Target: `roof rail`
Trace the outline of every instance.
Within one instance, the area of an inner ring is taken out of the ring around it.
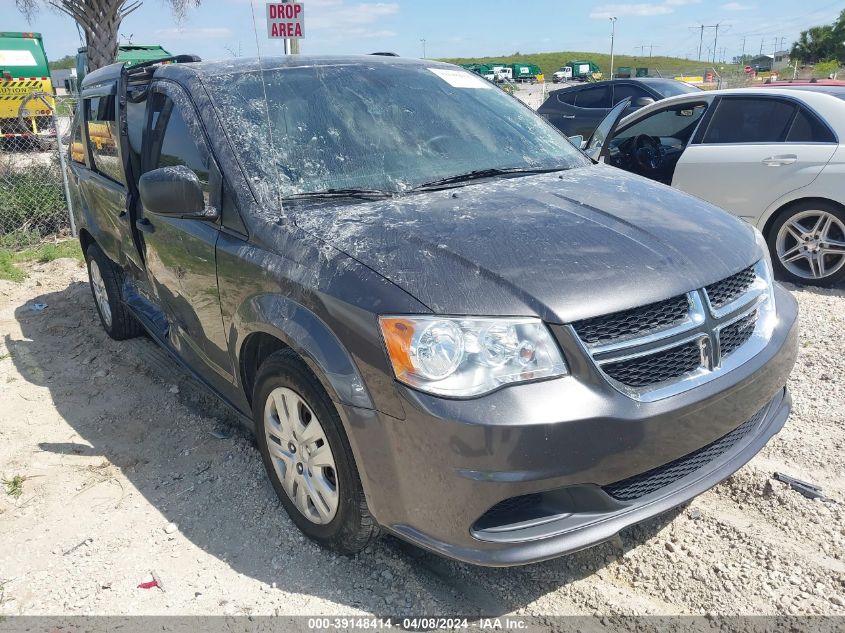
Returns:
[[[154,65],[166,63],[184,63],[199,62],[203,60],[198,56],[191,54],[182,54],[180,55],[171,56],[150,60],[132,65],[128,68],[128,72],[132,72],[149,67]]]

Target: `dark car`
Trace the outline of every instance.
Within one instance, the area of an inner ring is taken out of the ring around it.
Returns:
[[[676,80],[659,78],[630,78],[589,83],[553,91],[537,111],[543,117],[568,136],[582,136],[585,140],[590,136],[598,125],[615,105],[626,99],[632,100],[626,114],[667,97],[699,91],[697,87]]]
[[[286,511],[306,535],[343,553],[359,552],[382,530],[444,555],[483,565],[509,565],[547,559],[606,540],[622,528],[688,501],[742,467],[783,425],[791,408],[785,385],[796,356],[796,301],[773,280],[765,248],[754,229],[706,203],[615,169],[595,164],[531,110],[474,74],[448,64],[391,57],[297,57],[102,69],[87,75],[72,135],[80,147],[69,167],[75,214],[101,324],[112,338],[125,339],[145,331],[253,427],[267,472]]]

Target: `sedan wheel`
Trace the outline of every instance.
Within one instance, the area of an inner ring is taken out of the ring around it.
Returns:
[[[807,208],[789,215],[777,230],[774,247],[775,254],[781,267],[798,281],[817,283],[830,280],[845,270],[845,221],[834,210],[812,209]]]
[[[326,524],[332,521],[338,509],[338,478],[335,459],[323,428],[316,415],[299,394],[286,387],[273,389],[266,401],[264,415],[264,427],[268,450],[276,473],[286,494],[306,519],[317,524]]]

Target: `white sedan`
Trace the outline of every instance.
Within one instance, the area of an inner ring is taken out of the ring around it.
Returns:
[[[598,160],[672,186],[724,208],[759,228],[767,239],[778,276],[787,281],[828,285],[845,280],[845,149],[841,143],[845,135],[845,87],[815,87],[811,90],[789,88],[739,89],[695,93],[664,99],[619,120],[627,103],[618,103],[585,145],[587,153]]]

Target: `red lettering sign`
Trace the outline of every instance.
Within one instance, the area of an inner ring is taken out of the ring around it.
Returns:
[[[300,38],[304,37],[304,4],[292,2],[267,2],[267,11],[268,37],[273,38]]]

